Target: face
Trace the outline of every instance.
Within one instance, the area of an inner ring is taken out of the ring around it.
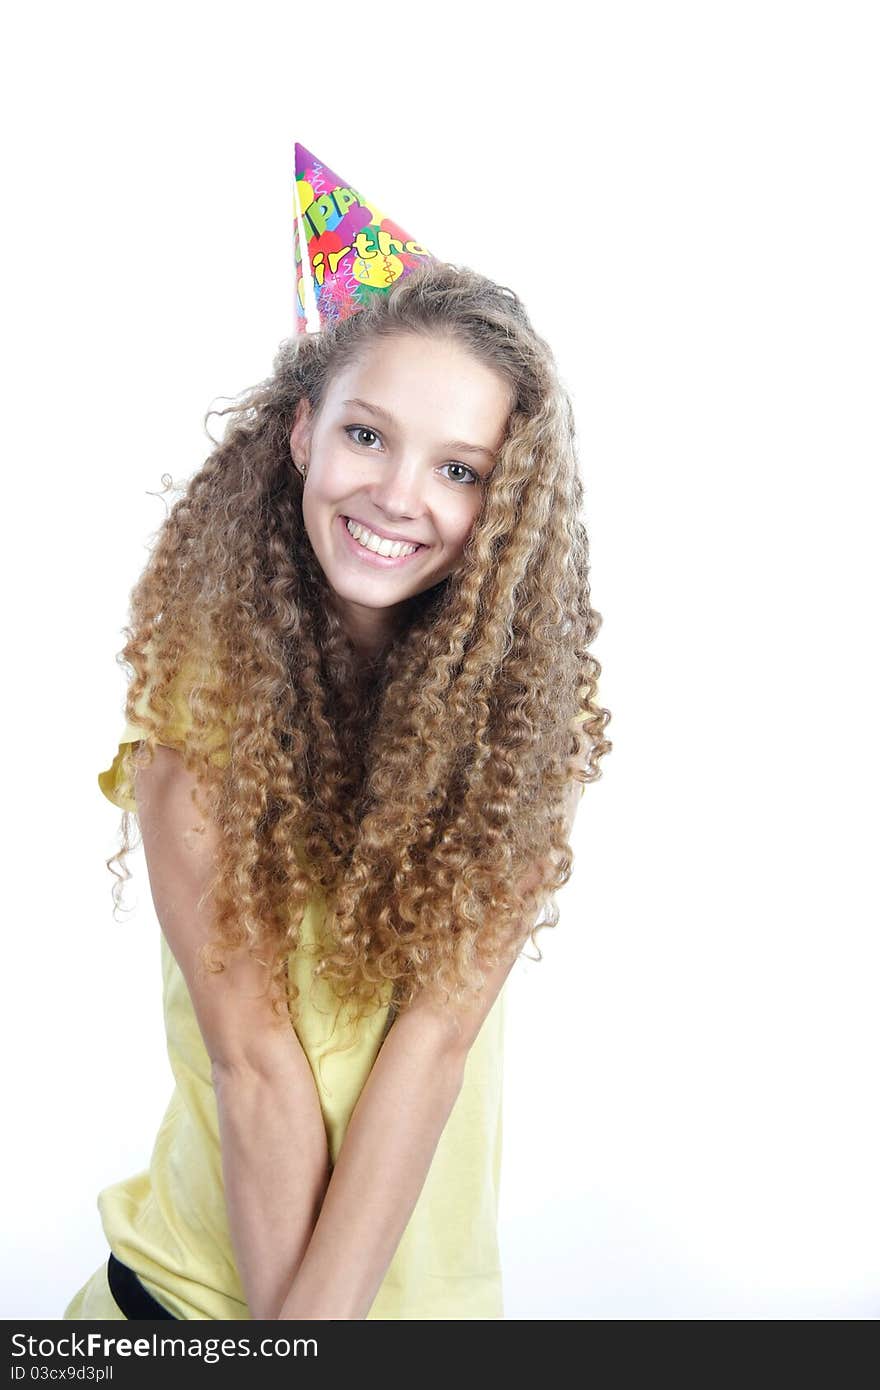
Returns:
[[[303,514],[308,537],[335,597],[340,616],[355,645],[366,657],[376,655],[393,635],[406,612],[408,600],[440,582],[459,565],[479,510],[513,404],[509,385],[501,375],[451,340],[402,335],[371,344],[361,362],[348,366],[331,380],[320,410],[312,413],[306,401],[300,402],[289,443],[294,464],[308,468],[303,493]],[[387,557],[375,549],[383,538],[407,543]]]

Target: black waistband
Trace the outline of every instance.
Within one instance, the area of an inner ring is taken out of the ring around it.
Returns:
[[[111,1252],[108,1262],[108,1281],[114,1300],[127,1319],[167,1319],[176,1320],[173,1315],[157,1302],[142,1284],[135,1273]]]

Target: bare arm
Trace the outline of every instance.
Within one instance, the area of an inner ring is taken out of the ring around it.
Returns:
[[[392,1025],[354,1109],[311,1241],[279,1314],[280,1319],[364,1319],[370,1309],[424,1185],[437,1145],[461,1088],[467,1055],[530,933],[523,931],[496,967],[488,972],[477,1002],[453,1015],[427,999],[415,1001]],[[573,783],[568,800],[569,834],[580,797],[581,784]]]
[[[447,1037],[416,1025],[406,1012],[393,1023],[354,1108],[311,1241],[278,1315],[280,1319],[365,1319],[420,1194],[438,1142],[462,1085],[462,1063]]]
[[[296,1066],[263,1076],[252,1071],[214,1073],[226,1207],[235,1259],[252,1320],[274,1319],[297,1272],[312,1235],[326,1191],[330,1172],[326,1133],[312,1074],[303,1056],[303,1070]]]
[[[203,900],[214,870],[218,831],[195,807],[190,796],[195,783],[176,751],[158,746],[150,766],[136,771],[135,794],[154,904],[164,934],[184,976],[209,1058],[217,1105],[225,1199],[236,1264],[252,1319],[275,1318],[310,1239],[329,1176],[328,1146],[320,1104],[310,1066],[288,1017],[273,1014],[268,992],[269,972],[244,951],[228,958],[224,973],[207,973],[197,955],[201,945],[213,937],[210,903]]]

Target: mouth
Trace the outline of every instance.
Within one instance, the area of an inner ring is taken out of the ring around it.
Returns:
[[[384,556],[361,544],[349,531],[348,522],[352,519],[340,514],[337,523],[343,543],[348,551],[360,562],[381,569],[394,569],[402,567],[414,561],[419,554],[431,547],[419,544],[414,551],[397,556]]]

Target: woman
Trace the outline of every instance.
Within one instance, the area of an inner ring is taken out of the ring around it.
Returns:
[[[226,435],[170,512],[133,594],[124,657],[133,669],[124,735],[101,789],[124,811],[122,865],[136,809],[162,938],[169,1053],[177,1084],[147,1171],[101,1192],[98,1203],[112,1255],[70,1302],[64,1317],[231,1318],[455,1319],[504,1317],[496,1225],[500,1166],[503,985],[527,938],[559,921],[553,895],[571,876],[570,831],[578,796],[599,773],[608,713],[595,702],[599,665],[588,652],[601,620],[589,604],[588,557],[571,408],[550,355],[515,295],[474,272],[430,259],[349,317],[281,345],[272,376],[235,405]]]

